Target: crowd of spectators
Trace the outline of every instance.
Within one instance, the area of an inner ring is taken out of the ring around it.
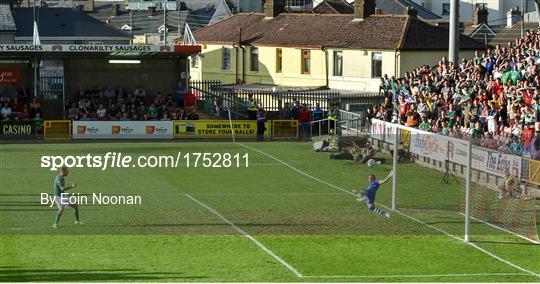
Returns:
[[[463,138],[473,138],[487,147],[505,150],[520,154],[527,153],[539,159],[540,142],[540,29],[529,31],[522,37],[504,46],[498,45],[483,52],[478,50],[472,60],[462,59],[458,65],[450,62],[444,56],[435,67],[423,66],[405,74],[403,78],[390,78],[385,75],[381,80],[381,90],[385,97],[385,103],[369,110],[368,116],[432,132]]]
[[[122,88],[114,89],[109,87],[104,89],[81,90],[75,100],[69,102],[66,106],[66,115],[68,119],[77,120],[117,120],[121,121],[134,120],[198,120],[199,116],[196,110],[196,103],[197,99],[193,93],[186,90],[188,89],[179,85],[174,96],[172,94],[164,95],[160,93],[151,94],[143,88],[136,88],[131,93]]]
[[[42,120],[41,105],[37,98],[30,96],[26,90],[12,87],[8,88],[5,88],[0,91],[0,121],[29,121],[33,120],[40,121]]]

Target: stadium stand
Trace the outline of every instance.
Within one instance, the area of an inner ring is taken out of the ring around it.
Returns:
[[[540,148],[540,75],[536,66],[540,63],[540,29],[526,31],[525,36],[505,45],[498,45],[485,51],[477,51],[472,59],[464,59],[458,64],[451,63],[444,56],[435,67],[423,66],[404,74],[403,78],[390,78],[385,75],[381,80],[380,88],[385,97],[385,102],[381,105],[373,107],[368,113],[369,119],[373,117],[432,132],[466,139],[475,138],[486,147],[509,151],[517,154],[530,153],[532,157],[537,159]]]

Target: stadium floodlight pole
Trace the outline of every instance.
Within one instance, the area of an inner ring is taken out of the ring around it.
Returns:
[[[468,154],[467,167],[466,178],[465,201],[465,232],[464,239],[466,243],[470,241],[470,199],[471,191],[472,177],[473,145],[473,141],[470,140],[468,143]]]
[[[398,134],[399,130],[396,126],[395,131],[394,136],[395,134],[394,143],[393,163],[392,176],[392,210],[397,210],[397,197],[396,199],[397,191],[397,173],[398,159],[399,157],[398,152],[400,140],[400,138]]]
[[[456,64],[459,64],[459,34],[460,36],[459,27],[459,0],[451,0],[450,5],[449,31],[449,51],[448,60]]]

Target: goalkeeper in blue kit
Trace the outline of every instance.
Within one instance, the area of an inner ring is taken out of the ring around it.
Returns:
[[[369,210],[377,214],[385,217],[390,218],[390,214],[376,207],[375,206],[375,200],[377,191],[381,185],[387,182],[392,176],[392,171],[384,180],[380,181],[372,174],[368,175],[369,183],[368,188],[360,191],[354,190],[353,192],[356,196],[358,201],[365,201],[366,204]]]

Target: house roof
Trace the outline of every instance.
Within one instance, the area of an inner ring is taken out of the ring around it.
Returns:
[[[314,13],[331,14],[353,14],[354,12],[354,7],[345,0],[324,0],[324,1],[318,4],[313,10]]]
[[[10,8],[9,4],[0,3],[0,31],[16,31],[17,28]]]
[[[132,23],[133,27],[132,31],[134,35],[153,34],[158,34],[158,28],[164,24],[164,14],[163,10],[155,11],[154,16],[149,16],[148,11],[131,11],[132,15],[125,8],[123,4],[120,5],[120,10],[117,16],[112,17],[112,4],[119,2],[107,1],[95,1],[94,11],[90,13],[91,16],[103,22],[109,22],[109,24],[119,29],[123,26]],[[177,33],[179,28],[182,30],[186,23],[188,12],[186,9],[181,11],[167,11],[167,15],[166,20],[169,33]]]
[[[439,20],[443,19],[440,16],[411,0],[376,0],[376,6],[381,9],[384,13],[401,14],[406,14],[407,7],[413,7],[417,12],[419,18],[426,20]]]
[[[408,7],[414,7],[417,12],[419,18],[426,20],[440,20],[443,18],[411,0],[376,0],[376,7],[382,10],[384,14],[405,15]],[[351,2],[346,0],[324,0],[313,9],[313,13],[336,14],[354,14],[354,1]]]
[[[231,12],[226,4],[225,0],[186,0],[180,2],[179,11],[167,11],[167,25],[169,33],[177,33],[180,27],[181,34],[187,22],[192,30],[196,30],[218,21],[222,20],[231,16]],[[103,22],[107,21],[113,26],[119,28],[132,22],[134,28],[132,33],[136,35],[151,34],[158,34],[157,30],[164,22],[164,14],[163,10],[157,10],[153,16],[149,16],[148,11],[132,11],[132,16],[130,16],[130,11],[128,11],[122,1],[94,1],[94,11],[89,14]],[[120,3],[120,10],[118,16],[112,17],[111,8],[113,3]],[[46,2],[51,4],[52,1]],[[54,2],[62,3],[55,0]]]
[[[265,15],[260,13],[252,14],[239,14],[195,32],[194,36],[199,43],[219,43],[228,44],[237,43],[241,33],[242,43],[248,45],[289,46],[294,47],[370,49],[395,50],[446,50],[448,46],[449,31],[445,28],[431,25],[414,17],[399,15],[373,15],[362,21],[355,20],[354,15],[334,14],[282,14],[272,19],[265,19]],[[482,44],[466,36],[461,36],[460,44],[462,49],[474,50],[483,48]]]
[[[36,11],[39,34],[41,38],[60,38],[106,40],[129,40],[129,35],[121,31],[101,22],[85,13],[68,8],[48,8],[42,7],[36,9]],[[16,37],[25,38],[32,38],[33,34],[33,8],[14,8],[14,18],[17,28]]]

